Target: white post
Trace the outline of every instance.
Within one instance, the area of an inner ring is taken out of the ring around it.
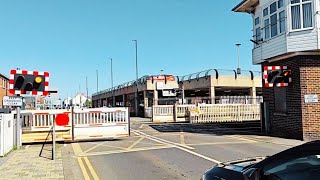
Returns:
[[[21,142],[22,136],[21,138],[22,134],[21,129],[21,123],[20,112],[20,108],[18,105],[17,110],[17,120],[16,124],[17,122],[16,127],[16,145],[19,150],[20,145],[21,147],[22,145],[22,140]]]
[[[53,117],[53,127],[52,140],[53,144],[52,147],[53,145],[52,150],[52,160],[55,160],[55,147],[56,141],[55,126],[55,120]]]

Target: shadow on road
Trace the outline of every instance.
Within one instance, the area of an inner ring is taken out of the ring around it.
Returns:
[[[180,123],[176,123],[154,124],[150,124],[149,126],[156,130],[160,132],[184,132],[195,133],[204,134],[225,135],[236,135],[234,134],[243,135],[265,135],[265,134],[261,132],[261,125],[259,121],[253,121],[255,122],[250,122],[234,123],[236,122],[228,123],[212,123],[200,124]]]

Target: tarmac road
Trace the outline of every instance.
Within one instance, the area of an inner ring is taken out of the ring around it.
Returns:
[[[104,179],[119,180],[164,179],[200,179],[203,173],[212,166],[216,165],[217,163],[251,157],[272,155],[300,143],[300,141],[282,139],[265,136],[259,136],[249,127],[244,126],[237,128],[237,126],[225,127],[214,125],[198,125],[196,126],[188,124],[152,124],[147,119],[137,118],[131,118],[131,136],[123,139],[106,141],[76,143],[70,144],[64,148],[64,168],[67,179]]]

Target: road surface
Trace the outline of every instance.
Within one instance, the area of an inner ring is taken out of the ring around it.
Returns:
[[[289,148],[290,145],[270,143],[272,139],[271,137],[252,135],[245,129],[242,131],[235,131],[234,127],[230,128],[206,125],[199,125],[193,126],[186,124],[153,124],[144,119],[132,118],[131,125],[131,137],[116,140],[75,143],[66,146],[64,152],[64,167],[65,175],[70,179],[104,179],[119,180],[162,179],[200,179],[202,174],[209,168],[220,162],[235,160],[250,157],[271,155]]]

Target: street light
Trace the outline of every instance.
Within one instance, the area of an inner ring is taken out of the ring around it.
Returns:
[[[136,83],[137,89],[135,95],[135,115],[138,116],[138,44],[137,40],[133,40],[131,41],[135,42],[135,53],[136,69]]]
[[[241,44],[239,43],[236,44],[237,48],[237,55],[238,59],[237,57],[238,61],[237,74],[241,74],[240,63],[239,50]]]
[[[112,106],[115,106],[115,102],[114,104],[115,100],[114,93],[113,86],[114,88],[113,81],[113,62],[112,58],[110,58],[111,66],[111,83],[112,97]]]

